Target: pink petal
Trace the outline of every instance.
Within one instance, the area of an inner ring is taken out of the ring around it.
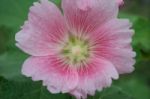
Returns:
[[[131,43],[132,39],[132,34],[133,36],[134,31],[130,29],[131,25],[129,21],[128,20],[114,19],[106,23],[90,35],[92,35],[91,38],[91,39],[93,42],[93,52],[99,57],[103,57],[107,59],[113,63],[117,69],[119,73],[128,73],[133,71],[134,69],[133,65],[135,64],[135,60],[133,59],[135,56],[135,52],[132,51]]]
[[[43,85],[46,85],[49,91],[53,93],[57,93],[61,92],[65,93],[70,91],[71,90],[75,88],[78,82],[78,75],[76,71],[68,68],[66,68],[66,65],[58,59],[56,57],[48,56],[46,57],[31,57],[26,60],[23,66],[22,73],[27,76],[29,77],[33,77],[31,78],[36,81],[41,80],[43,81]]]
[[[124,1],[122,0],[117,0],[118,5],[120,5],[124,4]]]
[[[118,11],[118,5],[113,1],[115,0],[62,0],[62,6],[64,13],[64,15],[68,24],[68,25],[71,29],[72,30],[76,30],[76,32],[81,32],[88,33],[94,30],[99,26],[101,25],[105,22],[113,18],[117,17]]]
[[[126,45],[131,43],[133,34],[134,34],[134,31],[130,29],[132,25],[131,24],[129,21],[130,20],[122,19],[112,19],[101,26],[95,31],[89,34],[92,40],[93,41],[90,41],[95,43],[93,44],[100,43],[101,45],[102,46],[107,44],[107,47],[111,47],[110,46],[114,48],[114,47],[121,48],[123,47],[123,49]]]
[[[30,8],[30,12],[28,17],[28,21],[26,21],[21,31],[16,34],[16,39],[17,43],[16,45],[24,51],[29,54],[35,56],[41,56],[50,55],[54,53],[56,47],[53,46],[56,46],[58,42],[60,42],[61,38],[64,36],[64,32],[66,32],[66,29],[64,19],[59,10],[55,5],[47,0],[41,0],[41,2],[39,3],[37,2],[33,4],[35,5]]]
[[[114,66],[113,65],[113,64],[106,60],[102,58],[94,58],[94,56],[90,63],[87,64],[87,67],[84,68],[78,71],[79,73],[79,82],[77,86],[74,90],[71,91],[71,94],[75,95],[78,98],[76,99],[81,99],[81,96],[84,99],[86,99],[87,95],[87,94],[92,95],[94,95],[96,90],[102,91],[101,90],[104,88],[110,86],[112,82],[112,78],[114,79],[118,79],[118,74]]]

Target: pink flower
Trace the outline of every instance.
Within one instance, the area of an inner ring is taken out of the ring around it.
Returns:
[[[28,17],[28,21],[26,21],[20,32],[16,34],[17,46],[25,52],[31,55],[24,63],[23,66],[22,73],[28,77],[32,77],[34,81],[43,80],[43,85],[47,86],[48,90],[52,93],[69,93],[77,97],[77,99],[86,98],[87,94],[94,95],[96,90],[102,91],[102,89],[110,86],[112,82],[112,79],[118,79],[118,74],[129,73],[135,70],[133,66],[135,62],[134,58],[136,53],[132,51],[131,43],[132,39],[131,38],[134,32],[131,28],[131,23],[126,19],[117,19],[118,11],[118,4],[113,0],[62,0],[62,5],[63,13],[52,3],[47,0],[41,0],[41,2],[37,2],[30,8],[30,12]]]

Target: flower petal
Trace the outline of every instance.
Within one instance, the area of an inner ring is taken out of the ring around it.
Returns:
[[[71,90],[75,88],[78,82],[78,75],[76,71],[68,68],[64,68],[66,67],[60,60],[55,57],[49,56],[45,57],[31,57],[26,60],[23,66],[22,73],[27,76],[29,77],[33,77],[31,78],[36,81],[41,80],[43,81],[43,85],[46,85],[49,91],[53,93],[57,93],[61,92],[65,93],[70,91]]]
[[[118,5],[121,5],[125,2],[123,0],[117,0]]]
[[[83,32],[85,33],[90,32],[94,30],[99,26],[105,22],[113,18],[117,17],[118,11],[118,6],[115,2],[114,0],[62,0],[62,6],[64,13],[65,18],[66,18],[68,25],[72,30],[76,30],[78,32]]]
[[[57,44],[65,34],[64,34],[66,30],[64,19],[59,10],[55,5],[47,0],[41,0],[41,2],[39,3],[37,2],[33,4],[35,5],[30,8],[30,12],[28,17],[28,21],[26,21],[21,31],[16,34],[16,39],[17,43],[16,45],[24,51],[29,54],[35,56],[41,56],[50,55],[54,53],[56,47],[53,47],[57,45]]]
[[[88,63],[86,67],[82,69],[81,69],[78,71],[79,75],[79,82],[77,86],[74,90],[71,91],[71,94],[75,95],[78,98],[76,99],[81,99],[81,96],[84,99],[86,99],[87,95],[87,94],[92,95],[94,95],[96,90],[102,91],[101,90],[104,88],[110,86],[112,82],[112,78],[114,79],[118,79],[118,74],[114,66],[113,65],[113,64],[106,60],[102,58],[94,58],[94,56],[90,63]]]
[[[128,73],[133,71],[134,69],[133,65],[135,64],[135,60],[133,59],[135,56],[136,55],[135,52],[132,51],[131,43],[132,39],[132,34],[133,36],[134,31],[130,29],[131,25],[129,21],[128,20],[118,19],[114,19],[106,23],[98,29],[95,32],[91,33],[91,41],[93,41],[93,51],[97,57],[103,57],[109,60],[114,64],[117,69],[119,73]]]

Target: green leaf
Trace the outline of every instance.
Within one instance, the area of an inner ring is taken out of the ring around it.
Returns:
[[[21,73],[21,67],[23,63],[23,62],[27,57],[28,56],[19,51],[9,51],[7,52],[6,52],[1,55],[0,56],[0,75],[6,78],[7,79],[11,80],[15,80],[19,81],[22,80],[20,81],[24,80],[21,78],[24,78]]]
[[[92,96],[87,99],[133,99],[132,95],[126,92],[120,87],[112,85],[110,88],[107,88],[100,92],[97,92],[95,96]]]
[[[24,23],[24,22],[27,18],[29,10],[29,9],[33,4],[33,2],[38,2],[39,0],[15,0],[16,1],[12,0],[1,0],[0,3],[0,25],[5,25],[7,27],[11,27],[14,31],[14,33],[16,33]],[[60,4],[61,0],[51,0],[49,1],[53,1],[58,5]]]
[[[48,91],[46,88],[41,85],[41,82],[33,82],[29,80],[27,81],[29,82],[22,82],[10,81],[9,79],[9,81],[1,77],[0,78],[0,98],[3,99],[70,99],[72,98],[68,95],[64,94],[52,94],[49,92]]]
[[[131,96],[135,99],[150,99],[150,93],[149,88],[150,88],[148,84],[145,80],[141,80],[144,78],[140,78],[141,76],[140,77],[139,75],[139,79],[137,74],[136,74],[135,74],[131,76],[126,76],[126,79],[125,77],[121,79],[118,81],[117,82],[117,86],[118,86],[123,90],[125,90],[123,91],[131,95],[133,95]]]
[[[146,51],[150,51],[150,39],[149,41],[150,37],[150,26],[149,28],[150,24],[150,20],[142,18],[139,18],[134,24],[135,33],[134,40],[133,44],[137,46]]]
[[[8,28],[4,26],[0,26],[0,54],[1,54],[6,51],[8,46],[8,42],[10,38],[10,35],[9,34],[11,30]]]
[[[4,25],[12,28],[16,30],[18,30],[20,27],[20,25],[23,25],[25,19],[27,19],[27,14],[29,10],[29,8],[32,4],[34,1],[38,1],[36,0],[27,0],[29,1],[23,0],[14,0],[16,1],[12,0],[1,0],[0,7],[1,7],[0,12],[0,25]],[[6,6],[7,5],[9,6]]]
[[[100,97],[100,99],[112,99],[112,97],[115,99],[133,99],[132,95],[128,93],[121,88],[117,86],[112,86],[111,88],[105,89],[103,93]]]

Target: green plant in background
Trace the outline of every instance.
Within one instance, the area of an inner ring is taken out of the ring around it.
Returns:
[[[41,82],[33,82],[29,79],[25,78],[21,73],[21,65],[23,61],[27,58],[27,55],[22,53],[22,52],[15,47],[15,42],[14,40],[15,34],[23,23],[27,16],[29,6],[31,6],[33,2],[38,1],[36,0],[28,0],[30,1],[22,0],[1,0],[0,3],[0,99],[74,99],[74,97],[72,97],[67,94],[50,94],[45,87],[42,86]],[[125,18],[129,18],[133,23],[133,27],[135,30],[135,34],[133,39],[133,43],[134,49],[137,53],[137,62],[135,66],[135,72],[132,74],[123,76],[117,81],[113,83],[112,87],[108,88],[101,92],[97,92],[95,96],[91,97],[88,98],[91,99],[150,99],[150,71],[149,73],[150,67],[150,19],[147,18],[150,16],[143,16],[135,14],[130,14],[133,13],[127,10],[123,10],[120,14],[120,17]],[[56,4],[60,5],[60,0],[53,0]],[[133,0],[132,2],[134,1],[138,3],[141,0],[135,1],[137,0]]]

